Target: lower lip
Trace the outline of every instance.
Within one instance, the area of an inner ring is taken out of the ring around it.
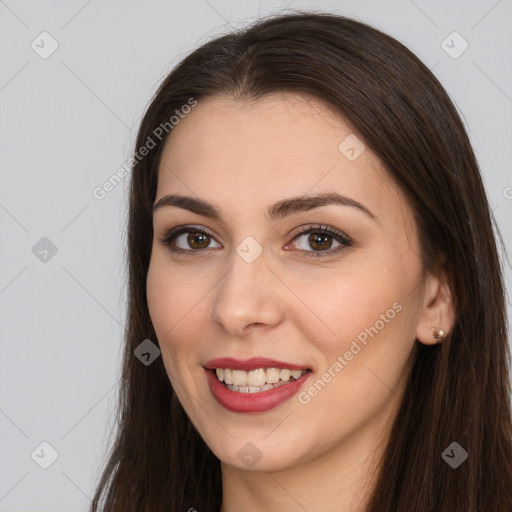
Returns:
[[[252,393],[241,393],[229,390],[224,385],[217,377],[214,371],[205,369],[210,390],[215,399],[223,406],[227,409],[233,412],[248,413],[256,413],[270,410],[280,405],[295,395],[299,390],[302,385],[310,376],[313,373],[309,370],[298,379],[289,383],[262,392]]]

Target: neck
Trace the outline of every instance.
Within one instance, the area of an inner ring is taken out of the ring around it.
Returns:
[[[318,512],[364,512],[375,485],[383,454],[389,438],[391,422],[390,415],[367,425],[342,441],[344,442],[335,447],[326,446],[326,452],[315,459],[276,472],[265,472],[249,471],[222,463],[223,499],[220,512],[234,512],[240,510],[251,510],[251,512],[281,512],[285,510],[314,510]]]

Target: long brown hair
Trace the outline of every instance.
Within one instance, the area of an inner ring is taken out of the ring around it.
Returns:
[[[155,199],[159,163],[165,137],[155,138],[155,131],[193,98],[196,102],[214,94],[227,94],[235,98],[250,99],[281,91],[312,95],[328,103],[349,121],[358,137],[374,152],[407,197],[418,228],[424,272],[437,272],[442,266],[452,290],[458,320],[443,343],[429,347],[416,342],[410,377],[380,469],[380,476],[366,511],[371,512],[510,512],[512,508],[512,430],[507,329],[503,276],[493,230],[499,231],[490,210],[476,159],[461,119],[441,84],[421,61],[397,40],[359,21],[327,13],[299,12],[262,19],[249,27],[211,40],[187,56],[163,81],[142,118],[135,148],[143,147],[151,137],[157,145],[132,166],[127,233],[129,299],[115,439],[89,511],[128,512],[219,511],[222,495],[220,463],[193,427],[173,391],[161,357],[147,367],[134,356],[134,349],[146,338],[158,343],[148,312],[146,281],[152,246],[152,206]],[[442,458],[443,451],[454,441],[468,452],[468,458],[455,470]]]

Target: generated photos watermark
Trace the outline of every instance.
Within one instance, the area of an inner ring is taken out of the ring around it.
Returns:
[[[371,326],[360,332],[351,344],[350,349],[346,350],[343,355],[338,355],[336,361],[312,384],[305,390],[298,394],[298,399],[299,403],[306,405],[310,403],[311,399],[324,389],[327,384],[342,371],[357,354],[361,352],[364,347],[367,346],[368,337],[374,338],[403,308],[402,304],[395,302],[386,312],[381,314],[378,320]],[[364,345],[360,347],[359,343]]]
[[[129,174],[130,170],[148,154],[151,150],[157,146],[155,139],[162,140],[187,114],[191,112],[192,108],[196,106],[198,102],[194,98],[190,98],[186,104],[182,105],[180,109],[176,109],[174,114],[166,121],[153,130],[152,135],[148,136],[144,144],[119,168],[100,186],[96,186],[92,192],[94,198],[101,201]]]

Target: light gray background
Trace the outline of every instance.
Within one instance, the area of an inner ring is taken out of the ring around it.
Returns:
[[[0,279],[1,344],[0,433],[0,511],[87,511],[103,461],[116,397],[125,306],[123,247],[128,178],[100,201],[91,194],[128,159],[141,113],[159,82],[180,58],[210,37],[282,8],[313,8],[348,15],[370,23],[402,41],[432,69],[448,91],[465,119],[485,180],[488,196],[508,248],[512,240],[512,145],[512,1],[435,1],[287,1],[192,0],[187,2],[74,0],[69,2],[0,0],[0,164],[2,183],[0,190],[1,250]],[[455,60],[440,45],[455,30],[470,44],[467,50]],[[45,236],[57,247],[57,254],[42,263],[31,250]],[[60,46],[45,60],[31,48],[32,41],[48,50],[50,42],[37,36],[47,30]],[[47,470],[34,461],[50,463],[50,450],[40,443],[49,442],[59,456]],[[511,273],[507,269],[507,286],[510,291]]]

